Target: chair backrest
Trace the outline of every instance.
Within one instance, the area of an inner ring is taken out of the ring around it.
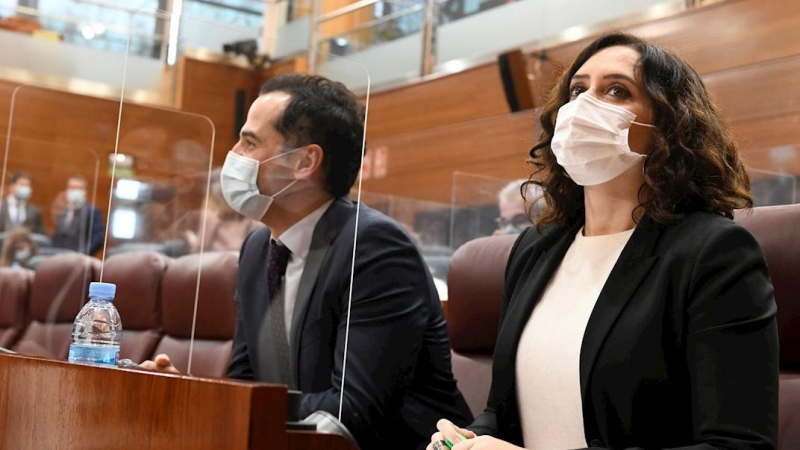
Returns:
[[[794,374],[783,374],[780,379],[779,420],[779,427],[778,450],[795,450],[800,449],[800,375]]]
[[[510,252],[516,237],[507,235],[481,238],[468,242],[458,249],[452,257],[448,274],[448,291],[449,295],[447,320],[451,338],[453,371],[460,389],[473,413],[477,415],[485,408],[491,382],[491,364],[499,322],[505,269]]]
[[[760,207],[749,210],[736,211],[735,220],[747,229],[757,239],[765,254],[774,288],[777,307],[777,318],[780,342],[780,363],[782,371],[800,371],[800,293],[800,276],[798,270],[800,266],[800,204],[791,205]]]
[[[97,280],[100,264],[96,258],[75,252],[56,254],[45,260],[38,266],[34,276],[29,302],[29,317],[31,321],[20,340],[13,348],[17,351],[30,355],[61,359],[67,359],[73,321],[87,299],[89,282]]]
[[[228,251],[188,255],[173,260],[165,271],[161,289],[163,330],[164,335],[153,354],[165,353],[169,355],[174,365],[182,372],[186,372],[188,364],[195,298],[197,292],[197,308],[191,373],[200,376],[221,377],[225,374],[229,360],[234,331],[236,310],[234,300],[238,259],[237,253]],[[199,289],[197,284],[198,268],[201,272]]]
[[[25,326],[27,303],[33,276],[33,271],[25,269],[0,268],[0,347],[9,348],[18,338]]]
[[[121,317],[123,329],[123,337],[120,352],[120,358],[127,358],[139,362],[150,357],[155,349],[161,335],[161,291],[162,279],[169,262],[169,258],[154,251],[138,251],[106,257],[102,281],[117,284],[117,293],[114,303]]]

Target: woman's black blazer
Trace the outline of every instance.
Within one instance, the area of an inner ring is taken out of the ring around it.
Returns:
[[[612,270],[596,302],[585,331],[580,354],[580,377],[585,436],[589,446],[616,449],[772,449],[776,447],[778,415],[778,343],[775,300],[765,258],[757,241],[741,226],[724,217],[703,213],[691,213],[675,225],[661,226],[645,218],[636,228]],[[532,230],[522,234],[513,247],[506,271],[501,320],[493,362],[493,378],[487,409],[469,428],[479,434],[489,434],[521,446],[521,428],[517,402],[515,370],[518,341],[533,309],[583,223],[553,229],[539,240]]]

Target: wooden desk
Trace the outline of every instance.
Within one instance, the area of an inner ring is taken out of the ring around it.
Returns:
[[[323,448],[327,450],[349,450],[354,448],[341,437],[311,432],[287,432],[285,425],[287,412],[287,386],[178,376],[112,368],[91,367],[14,355],[0,355],[0,448],[27,449],[57,448],[62,449],[267,449],[275,450]]]

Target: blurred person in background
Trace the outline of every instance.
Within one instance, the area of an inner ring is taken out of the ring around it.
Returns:
[[[208,197],[207,209],[191,211],[180,221],[177,227],[178,234],[186,241],[188,252],[195,253],[200,251],[201,243],[202,224],[204,219],[206,225],[203,251],[217,251],[234,250],[238,251],[248,234],[263,225],[262,223],[248,218],[238,213],[229,206],[222,195],[220,180],[220,174],[221,168],[217,168],[212,171]]]
[[[23,227],[18,227],[8,233],[3,241],[2,250],[0,250],[0,267],[26,267],[31,258],[38,254],[38,248],[32,237],[30,230]]]
[[[54,247],[72,250],[93,256],[103,246],[105,227],[101,212],[93,205],[87,201],[87,194],[88,182],[84,175],[76,174],[68,178],[67,183],[66,198],[67,202],[66,207],[59,212],[56,223],[56,228],[52,237],[52,243]]]
[[[517,179],[507,184],[500,192],[498,196],[499,217],[496,219],[498,228],[492,235],[518,234],[535,223],[540,207],[543,202],[543,197],[541,188],[531,183],[525,183],[529,180],[521,179]],[[523,198],[522,191],[525,188],[525,195]]]
[[[8,189],[8,195],[4,201],[0,202],[0,232],[10,231],[18,227],[25,227],[34,233],[44,234],[42,218],[39,208],[29,202],[33,192],[33,178],[28,172],[18,171],[11,174],[10,183]]]

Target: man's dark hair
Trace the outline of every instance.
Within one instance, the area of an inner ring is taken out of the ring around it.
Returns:
[[[30,173],[25,171],[15,171],[11,176],[11,182],[12,184],[17,182],[18,180],[23,179],[27,179],[31,181],[33,181],[33,179]]]
[[[85,188],[88,188],[88,181],[86,177],[84,175],[80,174],[72,174],[67,180],[68,183],[71,180],[76,180],[82,182]]]
[[[295,148],[313,144],[319,145],[324,153],[322,165],[324,171],[326,190],[336,197],[345,196],[354,184],[361,165],[361,154],[364,136],[365,109],[359,104],[357,97],[342,84],[319,76],[291,74],[277,76],[269,80],[261,87],[260,94],[283,92],[291,96],[282,116],[276,120],[273,126],[287,140],[286,145]]]

